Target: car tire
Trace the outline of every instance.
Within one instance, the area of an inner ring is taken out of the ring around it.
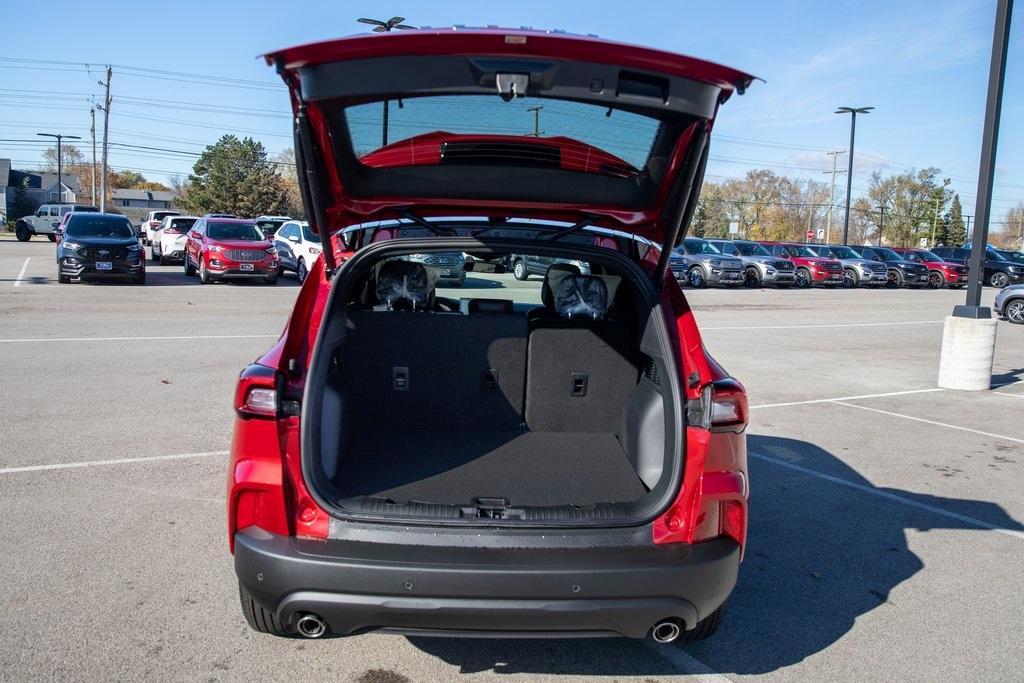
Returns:
[[[189,256],[186,254],[183,258],[183,266],[184,276],[191,277],[195,275],[196,271],[194,266],[192,266]]]
[[[758,268],[753,266],[746,269],[744,275],[744,285],[750,288],[760,288],[763,286],[760,272]]]
[[[929,272],[928,287],[932,289],[943,289],[946,285],[946,280],[944,275],[939,271],[934,270]]]
[[[699,266],[694,266],[687,272],[687,284],[692,287],[699,289],[707,287],[707,278],[703,269]]]
[[[239,584],[239,595],[243,614],[249,626],[257,632],[284,637],[288,637],[291,635],[277,619],[274,612],[264,608],[256,602],[251,594]]]
[[[209,284],[213,281],[210,277],[205,265],[205,260],[201,260],[198,271],[200,283],[204,285]]]
[[[889,275],[888,286],[894,288],[898,289],[903,287],[905,280],[904,275],[897,270],[889,271]]]
[[[860,279],[858,273],[852,268],[846,268],[844,272],[843,286],[849,288],[857,288],[860,284]]]
[[[30,240],[32,236],[32,232],[25,222],[17,222],[15,230],[15,234],[18,241],[22,242],[26,242]]]
[[[1009,285],[1010,281],[1008,276],[1002,272],[995,272],[990,276],[988,285],[1000,289],[1002,289]]]
[[[61,273],[58,266],[57,282],[60,284],[69,284],[71,281],[71,277]]]
[[[270,277],[265,277],[264,281],[266,285],[272,286],[277,284],[278,278],[277,276],[274,276]]]
[[[50,233],[46,235],[49,241],[53,243],[57,242],[56,241],[56,235],[51,233]]]
[[[795,283],[798,288],[808,289],[813,286],[813,278],[809,270],[802,267],[797,269],[796,276],[796,281]]]
[[[1024,299],[1018,298],[1007,303],[1004,309],[1004,315],[1009,322],[1015,324],[1024,324]]]
[[[298,281],[300,284],[303,283],[308,275],[308,270],[306,266],[303,258],[299,258],[298,260],[296,272]]]
[[[529,274],[525,261],[520,259],[515,261],[512,268],[515,279],[521,281],[528,280]]]
[[[681,633],[678,640],[684,642],[689,642],[706,639],[714,635],[717,631],[723,618],[725,606],[723,604],[708,616],[698,622],[694,628]]]

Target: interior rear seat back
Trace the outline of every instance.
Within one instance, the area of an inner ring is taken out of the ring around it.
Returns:
[[[560,317],[535,319],[529,338],[527,365],[525,416],[528,427],[534,431],[613,432],[619,426],[626,403],[639,379],[639,355],[630,326],[626,323],[604,319],[608,308],[608,289],[602,276],[568,275],[560,277],[555,289],[553,308]]]

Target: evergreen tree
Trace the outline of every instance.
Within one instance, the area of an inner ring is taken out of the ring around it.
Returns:
[[[280,176],[270,161],[262,144],[248,137],[240,140],[231,134],[222,136],[218,142],[207,147],[196,162],[188,180],[188,188],[177,203],[185,210],[198,215],[215,212],[225,212],[247,217],[269,214],[280,214],[287,208],[288,197]]]
[[[953,246],[958,246],[964,243],[967,238],[966,227],[962,212],[962,208],[958,194],[954,194],[949,210],[946,215],[946,226],[941,240],[937,240],[938,243]]]

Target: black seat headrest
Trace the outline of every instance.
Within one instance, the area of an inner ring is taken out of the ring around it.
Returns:
[[[393,310],[428,310],[432,308],[434,295],[435,278],[423,264],[401,260],[390,260],[382,264],[377,274],[376,293],[377,299]]]
[[[564,318],[584,318],[594,320],[603,320],[608,310],[608,289],[603,279],[599,276],[579,275],[567,275],[560,280],[555,290],[554,303],[557,313]]]
[[[549,266],[545,274],[544,280],[541,291],[541,297],[543,305],[547,308],[553,310],[555,309],[555,299],[554,294],[559,284],[565,277],[573,275],[579,275],[581,272],[578,266],[573,264],[561,263],[556,263]]]

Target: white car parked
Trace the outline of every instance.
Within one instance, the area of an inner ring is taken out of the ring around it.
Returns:
[[[152,259],[163,265],[171,261],[182,261],[184,257],[184,250],[188,232],[199,218],[187,216],[174,215],[165,217],[159,224],[152,237]]]
[[[181,216],[180,212],[171,210],[156,210],[150,211],[146,219],[141,223],[140,236],[143,240],[144,244],[149,245],[154,244],[154,236],[156,232],[160,227],[164,219],[169,216]]]
[[[291,220],[285,223],[278,229],[273,238],[273,243],[277,251],[282,271],[289,270],[296,273],[300,283],[304,281],[311,266],[320,255],[322,250],[321,237],[310,230],[307,222]]]

